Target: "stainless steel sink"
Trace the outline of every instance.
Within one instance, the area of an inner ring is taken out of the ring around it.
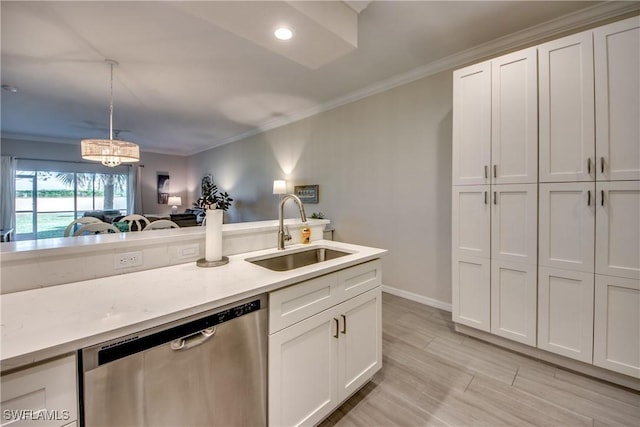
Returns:
[[[247,258],[246,261],[274,271],[287,271],[301,267],[318,263],[338,258],[351,253],[325,247],[315,247],[310,249],[302,249],[281,253],[271,254],[263,256],[251,258]]]

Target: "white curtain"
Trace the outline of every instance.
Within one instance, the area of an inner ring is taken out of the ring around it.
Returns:
[[[1,156],[0,167],[0,228],[4,230],[15,228],[15,178],[17,161],[14,157],[6,156]]]
[[[142,193],[141,170],[139,165],[131,165],[129,172],[129,177],[128,200],[129,214],[143,214],[142,197]]]

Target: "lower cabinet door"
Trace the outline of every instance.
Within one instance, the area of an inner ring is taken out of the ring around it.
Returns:
[[[269,336],[269,377],[268,381],[269,397],[268,407],[269,427],[286,426],[315,425],[334,409],[338,402],[337,374],[339,325],[334,315],[333,309],[329,309]]]
[[[2,376],[0,382],[1,395],[0,410],[2,417],[1,426],[28,427],[59,427],[68,425],[78,418],[77,366],[75,353],[64,357],[22,369]]]
[[[600,275],[596,274],[595,278],[594,341],[594,365],[625,374],[640,379],[640,280]]]
[[[538,267],[538,348],[587,363],[592,363],[593,333],[594,277],[593,273]]]
[[[491,260],[491,333],[531,346],[536,346],[537,314],[537,266],[533,265]]]
[[[490,258],[482,258],[458,256],[454,255],[453,259],[452,284],[452,316],[454,322],[485,331],[490,332],[491,311],[490,286]]]
[[[345,302],[336,307],[340,324],[339,343],[339,369],[338,384],[339,388],[338,399],[342,401],[366,383],[382,366],[382,333],[381,310],[381,290],[379,286],[377,289],[367,292]]]

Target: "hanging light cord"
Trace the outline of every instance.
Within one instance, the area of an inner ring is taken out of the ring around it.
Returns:
[[[109,129],[110,141],[113,141],[113,70],[114,62],[116,61],[110,60],[109,59],[110,67],[110,116]]]

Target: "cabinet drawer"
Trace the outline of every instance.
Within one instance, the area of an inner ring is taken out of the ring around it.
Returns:
[[[337,299],[338,277],[338,273],[334,273],[316,278],[270,293],[269,298],[269,333],[271,334],[311,316],[334,305],[339,302]]]
[[[42,427],[65,426],[77,418],[77,375],[75,355],[70,355],[65,357],[21,370],[2,376],[1,380],[2,394],[1,408],[2,412],[1,426],[38,426]]]
[[[376,287],[381,285],[381,260],[373,260],[338,272],[338,276],[340,297],[340,302],[358,295]]]

